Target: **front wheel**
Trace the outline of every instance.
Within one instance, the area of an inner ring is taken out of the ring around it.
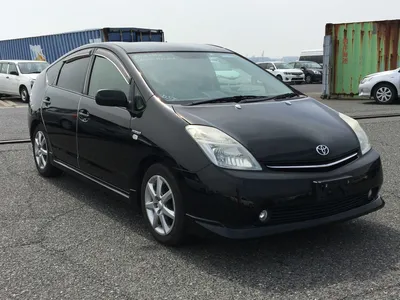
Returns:
[[[384,83],[382,83],[377,86],[374,90],[374,94],[373,95],[376,102],[380,104],[388,104],[392,103],[396,100],[397,96],[397,93],[395,89],[392,85]]]
[[[185,215],[183,201],[177,181],[169,168],[161,164],[154,164],[146,172],[143,179],[141,189],[141,203],[143,215],[146,221],[147,226],[155,239],[161,243],[170,246],[178,246],[183,242],[186,235],[185,226]]]
[[[22,101],[22,102],[26,103],[29,102],[29,94],[27,88],[24,86],[23,85],[20,89],[20,97]]]
[[[308,84],[312,83],[312,79],[311,75],[307,75],[305,78],[305,82]]]
[[[283,80],[281,75],[277,75],[277,77],[276,75],[277,79],[279,79],[281,82]]]

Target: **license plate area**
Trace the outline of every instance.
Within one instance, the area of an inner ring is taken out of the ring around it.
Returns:
[[[329,180],[313,181],[313,188],[316,201],[320,202],[321,201],[327,201],[335,199],[338,199],[349,196],[350,189],[351,185],[351,177],[347,177],[343,178]]]

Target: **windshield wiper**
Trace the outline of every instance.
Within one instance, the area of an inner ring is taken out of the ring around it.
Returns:
[[[286,93],[278,95],[269,97],[263,97],[263,99],[259,99],[255,100],[251,99],[245,99],[239,102],[240,103],[244,103],[255,102],[271,100],[287,99],[297,97],[302,97],[303,95],[295,93]]]
[[[245,101],[245,100],[256,99],[261,99],[265,100],[269,97],[265,96],[247,95],[239,95],[237,96],[225,97],[200,101],[196,101],[189,104],[188,105],[190,106],[202,104],[211,103],[215,103],[234,102],[238,103]]]

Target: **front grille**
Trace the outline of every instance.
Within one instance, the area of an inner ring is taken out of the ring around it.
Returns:
[[[298,222],[327,217],[347,211],[364,205],[371,202],[366,193],[361,195],[327,201],[321,202],[313,202],[296,206],[274,207],[268,210],[270,214],[270,218],[266,224],[267,225],[277,225]]]
[[[264,164],[267,168],[279,170],[284,171],[308,171],[312,172],[321,171],[327,171],[335,169],[345,165],[357,159],[359,154],[353,150],[352,152],[348,152],[330,159],[315,162],[307,161],[301,161],[279,162],[268,162]]]
[[[290,74],[292,75],[299,76],[303,75],[303,73],[301,72],[294,72]]]

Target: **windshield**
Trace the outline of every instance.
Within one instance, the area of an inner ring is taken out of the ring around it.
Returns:
[[[319,64],[315,62],[306,62],[302,64],[307,68],[314,69],[322,69],[322,66]]]
[[[131,58],[154,93],[168,103],[180,103],[209,100],[219,98],[245,95],[264,96],[269,97],[292,92],[293,91],[269,73],[260,68],[256,65],[246,60],[235,54],[228,53],[206,52],[154,52],[152,53],[138,53],[130,54]]]
[[[41,73],[49,64],[46,62],[19,62],[18,65],[21,73],[24,74],[30,74]]]
[[[290,69],[293,68],[289,65],[285,63],[275,63],[276,68],[279,69]]]

